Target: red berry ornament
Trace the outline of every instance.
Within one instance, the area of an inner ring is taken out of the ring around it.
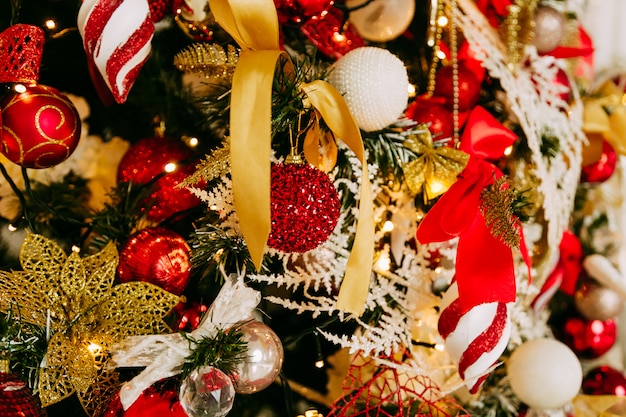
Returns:
[[[78,112],[70,100],[59,91],[51,87],[35,84],[15,84],[7,94],[0,101],[0,110],[2,114],[2,145],[0,150],[10,161],[27,168],[48,168],[58,164],[67,159],[77,146],[81,132],[81,122]]]
[[[284,252],[305,252],[315,248],[327,240],[338,222],[340,204],[337,191],[327,175],[321,171],[308,164],[273,164],[271,175],[271,222],[272,228],[268,240],[268,246]]]
[[[352,50],[366,45],[365,43],[353,26],[349,25],[344,29],[343,12],[335,7],[330,7],[328,13],[318,19],[311,19],[302,25],[301,30],[304,35],[310,40],[321,53],[332,59],[337,60]]]
[[[584,394],[593,395],[603,395],[626,396],[626,378],[622,372],[605,365],[603,365],[589,371],[582,381],[582,390]]]
[[[171,293],[179,295],[183,292],[189,280],[191,274],[190,249],[184,238],[175,232],[161,227],[149,227],[138,232],[131,237],[120,253],[118,269],[118,276],[122,282],[139,281],[148,282],[156,285]]]
[[[617,155],[615,150],[607,141],[603,141],[603,144],[601,156],[599,160],[583,167],[581,171],[581,182],[588,183],[601,183],[609,179],[615,171],[617,164]]]

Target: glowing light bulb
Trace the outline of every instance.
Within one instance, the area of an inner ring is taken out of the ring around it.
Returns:
[[[386,220],[382,228],[382,231],[386,233],[390,232],[394,229],[394,225],[392,221]]]
[[[78,245],[73,245],[71,249],[72,251],[72,252],[76,253],[80,253],[80,247],[76,246]]]
[[[437,343],[436,345],[435,343],[434,349],[438,351],[443,352],[445,349],[445,345],[441,343]]]
[[[338,32],[334,32],[332,36],[334,41],[338,43],[341,43],[345,41],[346,40],[346,36],[342,33]]]
[[[196,147],[199,143],[199,142],[198,138],[194,137],[191,137],[189,140],[189,146],[194,147]]]
[[[177,167],[176,163],[172,162],[168,163],[164,166],[164,171],[168,173],[174,172],[175,171]]]
[[[504,155],[507,156],[511,155],[513,148],[512,146],[508,146],[504,151]]]
[[[99,345],[91,341],[87,347],[87,350],[94,356],[98,355],[97,354],[101,353],[102,349],[103,348]]]
[[[23,84],[20,83],[16,84],[15,84],[13,88],[18,93],[23,93],[27,91],[27,87]]]
[[[325,364],[324,360],[319,360],[315,362],[315,367],[319,369],[323,368],[325,365]]]
[[[45,21],[45,27],[51,30],[55,29],[57,25],[55,21],[53,19],[49,19]]]
[[[444,27],[448,25],[448,18],[445,16],[440,16],[437,21],[437,23],[440,27]]]
[[[18,230],[17,227],[12,224],[10,224],[8,225],[8,229],[10,232],[14,232]]]

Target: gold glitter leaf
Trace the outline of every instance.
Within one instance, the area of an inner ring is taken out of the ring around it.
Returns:
[[[512,248],[519,248],[520,240],[520,235],[517,227],[517,219],[513,213],[513,205],[515,201],[515,193],[511,187],[509,187],[504,176],[498,179],[481,193],[481,213],[483,214],[487,226],[490,230],[492,235],[498,238],[508,246]]]
[[[416,195],[423,190],[425,201],[430,200],[446,192],[456,181],[458,176],[464,169],[469,159],[469,155],[464,152],[444,146],[434,147],[430,132],[425,128],[423,133],[412,135],[404,142],[404,146],[420,155],[417,159],[404,165],[403,169],[406,183],[410,191]]]
[[[105,370],[109,347],[127,336],[168,332],[170,331],[163,319],[179,301],[179,297],[149,283],[135,282],[113,286],[118,260],[117,250],[112,242],[97,254],[81,258],[77,252],[67,256],[56,243],[42,236],[29,234],[23,244],[20,257],[24,271],[0,272],[0,307],[4,313],[13,305],[17,305],[23,318],[42,327],[48,325],[52,334],[40,372],[39,391],[42,403],[46,406],[62,400],[76,392],[86,412],[91,415],[102,410],[109,398],[105,393],[113,393],[118,385],[116,373]]]
[[[176,54],[174,58],[174,65],[181,71],[188,73],[200,73],[207,77],[232,77],[234,70],[239,58],[237,49],[229,44],[227,53],[219,44],[197,43],[192,45]]]
[[[196,166],[196,171],[191,175],[183,180],[177,187],[183,187],[194,186],[203,180],[208,182],[227,174],[230,170],[230,143],[228,139],[224,139],[222,148],[216,148],[203,160]]]

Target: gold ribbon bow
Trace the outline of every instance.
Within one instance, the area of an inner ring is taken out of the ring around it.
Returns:
[[[626,155],[626,108],[622,102],[622,98],[625,94],[611,81],[606,81],[596,92],[592,97],[586,98],[584,102],[583,125],[583,129],[587,136],[590,143],[583,153],[583,166],[593,163],[599,159],[602,149],[602,140],[608,141],[619,154]]]
[[[573,400],[574,417],[626,417],[626,398],[618,396],[606,395],[581,395],[576,396]]]
[[[458,176],[466,166],[469,159],[469,154],[459,150],[445,146],[434,146],[430,132],[426,128],[424,131],[411,136],[404,142],[404,146],[420,155],[417,159],[408,163],[403,167],[406,183],[412,193],[416,194],[423,190],[426,200],[431,200],[445,193],[456,181]]]
[[[272,86],[276,64],[281,56],[285,57],[286,69],[293,71],[293,66],[287,54],[280,50],[278,19],[273,0],[211,0],[211,10],[216,20],[234,39],[242,49],[232,80],[230,119],[231,157],[231,172],[235,207],[240,223],[241,229],[253,262],[259,271],[267,239],[271,230],[270,196],[271,152],[271,104]],[[309,104],[317,110],[335,136],[343,140],[359,159],[362,164],[362,179],[358,221],[355,239],[337,301],[337,308],[358,315],[362,314],[367,295],[374,251],[374,230],[373,205],[366,158],[360,131],[343,98],[329,83],[319,80],[300,86]]]

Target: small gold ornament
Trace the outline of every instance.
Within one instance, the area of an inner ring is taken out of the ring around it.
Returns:
[[[11,305],[18,305],[23,320],[46,328],[51,333],[45,357],[39,375],[39,396],[44,407],[58,402],[76,393],[87,415],[95,415],[101,413],[111,395],[119,388],[117,373],[104,366],[109,358],[108,347],[128,336],[146,334],[171,332],[163,319],[179,301],[179,297],[169,293],[152,284],[141,282],[113,285],[118,261],[118,253],[113,243],[109,243],[100,253],[81,258],[77,251],[68,255],[53,241],[38,234],[27,234],[20,252],[21,271],[0,271],[0,311],[7,312]]]
[[[237,49],[233,46],[229,44],[226,52],[219,44],[195,43],[176,54],[174,58],[174,65],[181,71],[192,74],[200,74],[207,78],[222,77],[227,78],[231,78],[238,60],[239,56]]]
[[[444,193],[456,182],[458,176],[466,166],[469,159],[469,154],[459,150],[445,146],[434,146],[429,130],[424,128],[421,132],[412,135],[404,142],[404,146],[420,155],[417,159],[404,165],[403,169],[406,183],[412,193],[417,194],[423,190],[425,201],[431,200]]]
[[[481,193],[481,204],[480,209],[485,219],[485,223],[490,230],[492,235],[499,239],[508,246],[512,248],[519,248],[520,242],[520,234],[516,224],[518,220],[513,213],[513,206],[516,197],[513,189],[508,185],[503,175]]]

